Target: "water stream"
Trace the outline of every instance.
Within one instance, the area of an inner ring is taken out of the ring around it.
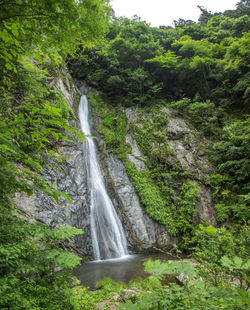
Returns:
[[[91,235],[94,258],[96,261],[124,257],[127,253],[127,244],[125,235],[119,218],[115,210],[111,200],[106,190],[97,158],[95,143],[93,138],[89,137],[85,137],[83,143],[88,183],[88,188],[90,196],[90,217]],[[80,99],[79,110],[79,116],[82,132],[86,135],[92,136],[89,123],[89,111],[87,98],[84,94]]]

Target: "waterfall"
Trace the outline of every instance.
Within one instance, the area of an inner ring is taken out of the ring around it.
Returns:
[[[122,257],[127,254],[127,245],[126,240],[122,226],[117,214],[105,188],[99,164],[97,158],[95,143],[94,143],[93,138],[85,137],[83,145],[84,149],[84,154],[86,166],[88,182],[88,187],[90,195],[90,214],[91,236],[95,260],[99,260]],[[84,94],[81,98],[79,106],[79,116],[82,132],[86,135],[91,135],[91,132],[88,117],[89,112],[88,109],[88,102],[87,98]]]

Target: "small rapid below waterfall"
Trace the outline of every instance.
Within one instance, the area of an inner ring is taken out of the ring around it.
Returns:
[[[88,181],[88,188],[90,196],[90,216],[91,236],[94,255],[94,260],[101,260],[121,257],[127,254],[127,244],[125,235],[120,221],[105,187],[97,157],[95,144],[93,138],[85,136],[83,145]],[[89,122],[89,113],[87,96],[83,95],[80,100],[79,109],[79,116],[82,132],[86,135],[91,135],[91,132]]]

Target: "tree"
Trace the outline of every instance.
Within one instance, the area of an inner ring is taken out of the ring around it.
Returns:
[[[201,13],[198,20],[199,24],[201,24],[201,26],[206,26],[210,18],[214,16],[213,15],[212,12],[207,10],[207,9],[202,6],[198,6],[199,10],[200,8]]]
[[[104,35],[109,9],[106,1],[90,0],[81,1],[67,0],[60,1],[44,0],[39,1],[33,0],[2,0],[0,4],[0,86],[1,93],[0,104],[0,220],[0,308],[5,309],[10,308],[14,310],[21,309],[79,309],[71,289],[73,282],[71,269],[80,262],[80,258],[72,253],[65,252],[60,248],[60,244],[63,240],[80,233],[77,229],[64,227],[53,231],[44,225],[30,224],[19,211],[14,208],[12,201],[13,194],[17,191],[30,195],[40,189],[58,201],[60,195],[70,201],[70,197],[60,192],[41,176],[45,159],[51,156],[54,160],[59,157],[54,147],[57,141],[63,139],[68,139],[65,134],[66,130],[82,139],[81,135],[76,128],[69,125],[69,119],[75,116],[60,92],[54,89],[50,82],[56,76],[62,73],[65,67],[64,62],[68,56],[76,53],[80,44],[85,47],[91,46]]]

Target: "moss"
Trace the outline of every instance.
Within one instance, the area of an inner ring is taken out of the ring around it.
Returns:
[[[110,109],[107,104],[104,103],[98,96],[90,95],[89,98],[91,105],[94,109],[99,115],[101,117],[102,123],[101,125],[96,127],[96,129],[101,135],[105,140],[108,150],[109,150],[117,154],[121,152],[120,148],[124,143],[126,132],[126,125],[127,127],[125,115],[119,110],[114,108]]]

